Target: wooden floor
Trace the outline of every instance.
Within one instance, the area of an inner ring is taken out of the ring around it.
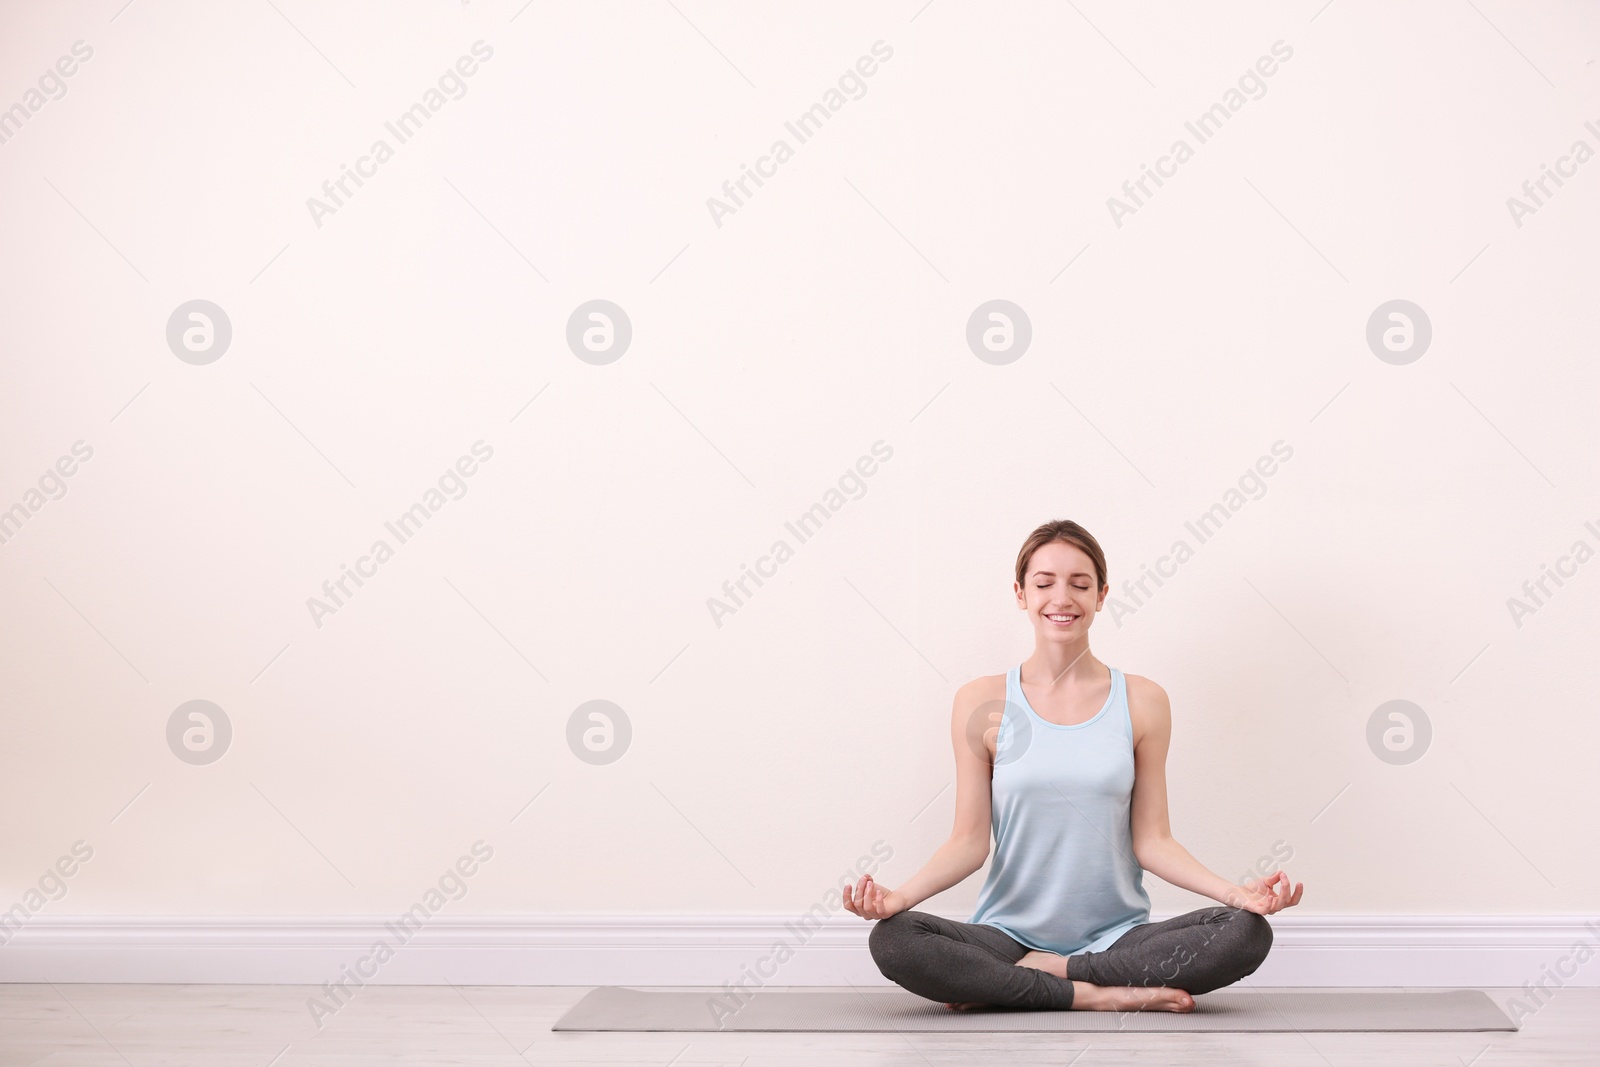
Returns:
[[[872,1034],[552,1033],[550,1027],[589,987],[367,986],[318,1029],[307,1006],[311,986],[0,984],[0,1066],[138,1067],[191,1064],[207,1067],[293,1067],[385,1064],[536,1065],[604,1065],[798,1067],[824,1062],[831,1067],[963,1067],[975,1063],[1003,1062],[1007,1067],[1105,1067],[1140,1064],[1210,1064],[1309,1067],[1433,1065],[1457,1067],[1600,1064],[1600,989],[1562,988],[1516,1033],[1318,1034]],[[1502,1007],[1515,990],[1485,989]]]

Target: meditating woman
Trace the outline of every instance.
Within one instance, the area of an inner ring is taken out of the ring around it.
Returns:
[[[1015,563],[1015,596],[1036,632],[1034,653],[1006,674],[977,678],[957,690],[950,726],[958,774],[953,833],[921,870],[897,889],[887,891],[868,875],[844,891],[844,907],[875,923],[868,941],[880,972],[909,991],[959,1010],[984,1006],[1036,1010],[1194,1010],[1194,996],[1235,982],[1259,968],[1273,941],[1266,915],[1300,902],[1303,884],[1292,886],[1284,871],[1236,885],[1212,873],[1171,836],[1164,771],[1172,723],[1167,695],[1155,682],[1104,665],[1089,649],[1088,632],[1109,591],[1104,553],[1092,534],[1072,520],[1043,524],[1028,537]],[[994,860],[969,923],[908,909],[970,876],[988,859],[992,812]],[[1152,924],[1142,871],[1222,903]]]

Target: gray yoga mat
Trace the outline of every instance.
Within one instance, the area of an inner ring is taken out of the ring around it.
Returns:
[[[981,1010],[955,1012],[897,987],[754,990],[737,1010],[723,989],[647,990],[605,985],[589,992],[551,1027],[554,1031],[938,1032],[1300,1032],[1517,1031],[1517,1025],[1480,990],[1417,991],[1344,989],[1312,990],[1286,988],[1248,989],[1228,988],[1197,996],[1192,1013]]]

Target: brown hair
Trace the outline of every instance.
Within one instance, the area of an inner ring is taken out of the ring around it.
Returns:
[[[1092,534],[1074,520],[1054,520],[1041,525],[1028,536],[1017,557],[1015,574],[1017,584],[1025,586],[1027,568],[1033,554],[1041,547],[1059,541],[1074,545],[1086,553],[1094,565],[1097,577],[1096,594],[1107,585],[1106,559],[1103,550]]]

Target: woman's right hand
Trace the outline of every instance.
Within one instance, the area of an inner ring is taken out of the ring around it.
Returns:
[[[869,920],[885,919],[908,908],[907,902],[897,892],[885,889],[874,881],[870,875],[863,875],[852,895],[852,887],[847,884],[843,888],[843,903],[847,910]]]

